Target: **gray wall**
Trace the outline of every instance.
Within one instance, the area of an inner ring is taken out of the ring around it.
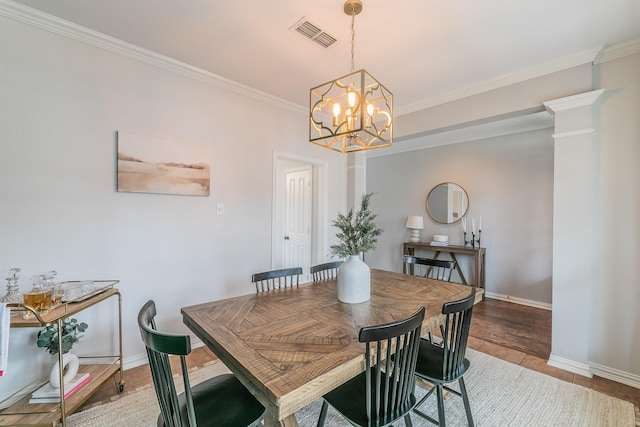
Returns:
[[[434,233],[448,235],[451,244],[463,244],[461,223],[439,224],[430,219],[425,208],[426,196],[433,187],[440,183],[450,181],[460,185],[467,191],[469,198],[468,218],[475,218],[477,226],[481,215],[483,227],[481,244],[487,249],[486,292],[501,298],[518,298],[534,305],[551,303],[552,219],[553,183],[553,149],[552,128],[535,131],[367,159],[367,190],[376,193],[373,203],[385,233],[381,236],[379,248],[367,255],[367,262],[376,267],[400,271],[401,265],[402,242],[408,240],[408,232],[404,227],[408,215],[424,215],[425,227],[421,234],[421,241],[429,241]],[[459,257],[467,278],[473,277],[471,257]]]

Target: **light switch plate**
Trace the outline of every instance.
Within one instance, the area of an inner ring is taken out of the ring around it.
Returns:
[[[224,213],[224,204],[222,203],[218,203],[217,206],[217,215],[223,215]]]

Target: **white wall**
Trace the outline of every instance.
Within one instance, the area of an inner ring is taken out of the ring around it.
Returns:
[[[640,293],[640,171],[638,164],[640,156],[640,52],[636,54],[605,62],[596,67],[594,87],[606,89],[599,106],[599,177],[597,189],[600,201],[597,213],[599,226],[597,232],[600,245],[596,262],[598,274],[598,286],[594,295],[590,359],[597,369],[628,380],[630,372],[637,388],[640,383]]]
[[[486,292],[550,305],[551,301],[551,276],[553,173],[553,151],[552,128],[522,133],[374,158],[367,159],[367,190],[375,193],[372,203],[379,216],[379,223],[385,230],[378,248],[367,256],[367,263],[380,268],[402,271],[402,242],[409,240],[405,226],[408,215],[423,215],[425,220],[425,228],[421,233],[421,241],[429,241],[434,234],[448,235],[452,244],[464,244],[460,222],[448,225],[436,223],[429,217],[425,207],[426,197],[432,188],[442,182],[453,182],[463,186],[469,197],[469,208],[466,218],[475,218],[477,225],[482,215],[483,227],[481,245],[487,249],[486,262]],[[473,280],[472,257],[458,256],[467,280]]]
[[[307,121],[304,112],[284,109],[205,82],[180,75],[0,17],[0,270],[21,266],[21,291],[30,289],[30,276],[55,268],[61,280],[94,279],[119,279],[123,296],[124,356],[129,365],[145,359],[136,321],[137,309],[149,298],[157,300],[160,327],[185,332],[179,308],[191,304],[254,292],[249,275],[271,264],[272,175],[274,152],[327,165],[326,183],[331,190],[325,209],[330,218],[346,207],[346,157],[308,143]],[[119,129],[189,143],[211,167],[211,197],[196,197],[116,192],[116,133]],[[54,364],[51,356],[35,346],[36,329],[11,330],[9,369],[0,382],[0,398],[29,379],[25,372],[36,375]],[[90,324],[84,340],[73,349],[78,354],[110,351],[118,339],[111,331],[114,303],[77,316]],[[216,203],[225,204],[225,214],[216,216]]]

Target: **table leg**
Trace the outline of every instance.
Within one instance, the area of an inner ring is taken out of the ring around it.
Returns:
[[[429,266],[426,271],[425,277],[430,277],[430,274],[432,270],[432,268],[433,267]],[[433,259],[437,260],[440,254],[440,251],[436,251],[435,250]],[[451,255],[453,255],[452,253]]]
[[[485,264],[484,255],[480,253],[476,253],[475,259],[476,269],[476,285],[481,288],[485,288]]]
[[[410,256],[415,256],[415,249],[413,248],[406,248],[404,253],[403,256],[405,255]],[[414,265],[409,263],[408,268],[408,274],[413,275],[415,274],[414,269]],[[405,274],[407,274],[404,263],[403,264],[403,271],[401,271]]]
[[[264,423],[264,427],[298,427],[298,424],[294,414],[290,415],[282,420],[277,420],[269,411],[265,414]]]
[[[459,274],[461,280],[464,285],[468,285],[468,284],[464,275],[461,269],[456,257],[454,253],[450,253],[451,259],[456,262],[456,269]]]

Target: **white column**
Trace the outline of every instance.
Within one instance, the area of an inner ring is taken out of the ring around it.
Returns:
[[[594,119],[593,105],[604,91],[599,90],[554,100],[543,102],[548,111],[555,115],[554,152],[553,248],[552,299],[553,304],[552,319],[552,346],[549,364],[572,372],[591,377],[589,362],[589,342],[591,323],[592,296],[597,282],[597,204],[599,199],[597,185],[597,146],[598,142],[593,125]]]

